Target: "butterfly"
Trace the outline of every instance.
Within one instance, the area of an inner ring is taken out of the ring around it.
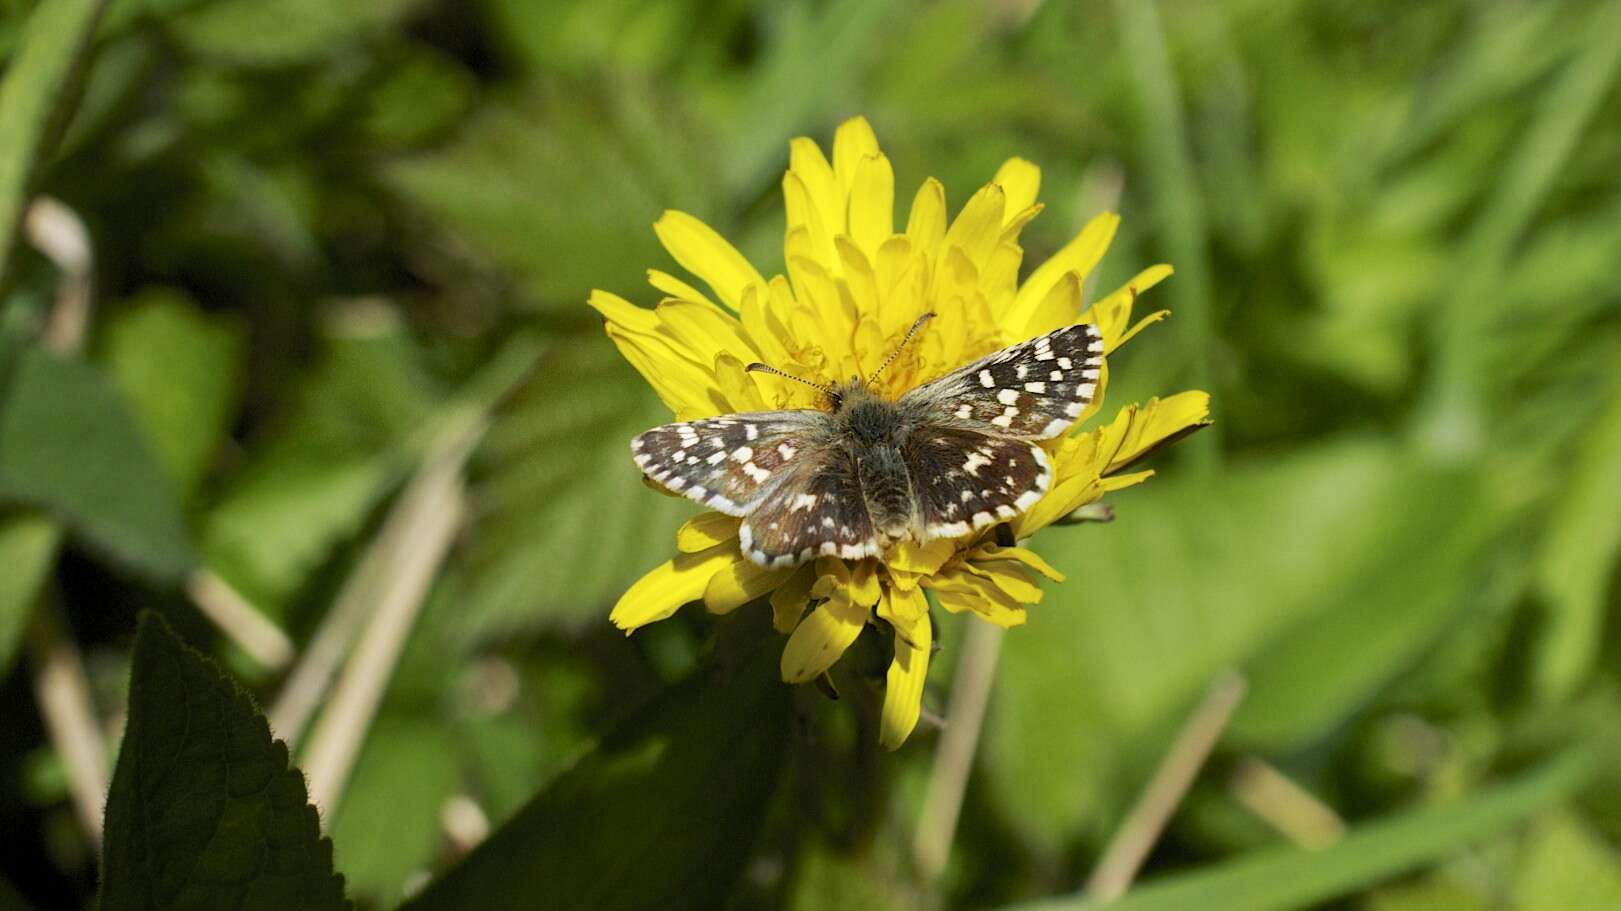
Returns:
[[[897,541],[955,538],[1013,518],[1037,503],[1053,483],[1053,466],[1038,441],[1054,438],[1070,427],[1095,397],[1103,363],[1103,341],[1095,325],[1074,324],[1000,350],[889,400],[872,391],[872,383],[933,314],[923,315],[872,378],[825,387],[759,363],[747,367],[814,386],[826,394],[829,408],[739,413],[660,426],[636,436],[630,445],[635,464],[655,483],[722,513],[740,518],[739,547],[749,560],[765,568],[792,567],[824,554],[850,560],[883,554]]]

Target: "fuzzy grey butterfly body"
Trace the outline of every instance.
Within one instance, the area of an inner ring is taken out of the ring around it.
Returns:
[[[881,554],[895,541],[957,537],[1015,517],[1038,502],[1052,484],[1052,466],[1037,442],[1064,433],[1094,399],[1101,373],[1103,344],[1095,326],[1079,323],[1001,350],[889,401],[858,380],[828,390],[833,409],[742,413],[660,426],[632,440],[633,460],[653,481],[719,512],[742,518],[739,545],[749,560],[768,568],[793,566],[824,554],[852,560]]]

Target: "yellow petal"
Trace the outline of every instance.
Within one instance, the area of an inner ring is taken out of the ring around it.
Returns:
[[[744,560],[735,547],[727,543],[698,553],[681,554],[643,576],[623,594],[610,613],[610,621],[628,634],[638,628],[671,616],[682,606],[701,597],[713,576],[730,564]]]
[[[868,619],[871,607],[856,605],[850,600],[848,590],[841,588],[808,615],[791,634],[782,654],[780,668],[783,681],[790,683],[803,683],[824,672],[833,665],[860,633]]]
[[[1152,399],[1131,417],[1124,440],[1113,454],[1102,474],[1109,474],[1127,467],[1170,438],[1208,424],[1209,410],[1209,394],[1201,391],[1187,391],[1162,399]]]
[[[791,308],[792,296],[785,279],[775,275],[768,286],[750,285],[745,290],[740,312],[745,335],[759,350],[764,362],[784,370],[791,359],[789,344],[791,339],[782,321]]]
[[[727,353],[747,362],[759,360],[759,354],[744,336],[741,322],[712,303],[678,299],[668,299],[657,305],[656,313],[667,332],[689,348],[699,353],[704,362],[712,363],[718,354]]]
[[[1114,213],[1105,212],[1091,219],[1073,239],[1033,272],[1020,290],[1016,304],[1007,317],[1016,324],[1022,324],[1064,273],[1075,272],[1084,278],[1101,259],[1114,235],[1119,223],[1119,216]]]
[[[816,143],[808,138],[800,137],[790,141],[790,170],[802,183],[808,195],[808,200],[817,210],[824,226],[832,233],[843,228],[844,194],[831,166]]]
[[[649,334],[627,332],[611,321],[605,327],[608,336],[626,359],[643,377],[681,421],[711,416],[721,412],[716,403],[720,392],[712,377],[674,352],[671,342]]]
[[[971,197],[946,233],[944,243],[948,250],[953,247],[960,248],[977,269],[986,262],[999,239],[1005,205],[1003,189],[995,184],[987,184]]]
[[[1078,273],[1069,272],[1063,275],[1054,284],[1035,309],[1029,312],[1024,321],[1013,327],[1017,338],[1031,338],[1075,323],[1079,316],[1082,303],[1082,278]],[[1013,323],[1011,316],[1007,321]]]
[[[723,303],[734,310],[739,309],[744,288],[750,283],[765,284],[763,277],[738,251],[717,232],[696,218],[684,212],[669,210],[655,223],[654,229],[664,247],[682,267],[708,284]]]
[[[954,570],[937,574],[926,581],[924,585],[934,591],[941,607],[949,612],[969,611],[993,624],[1006,628],[1021,625],[1027,620],[1023,604],[989,579],[977,576],[970,572]]]
[[[1033,551],[1023,547],[1006,547],[988,543],[978,548],[972,559],[991,561],[1005,559],[1016,560],[1035,570],[1054,582],[1063,582],[1066,577]]]
[[[1010,203],[1005,222],[1000,233],[999,238],[1002,243],[1017,243],[1023,228],[1038,215],[1044,208],[1043,204],[1037,203],[1020,210],[1013,210]]]
[[[1100,490],[1104,492],[1111,492],[1139,484],[1149,479],[1156,473],[1152,470],[1145,470],[1137,472],[1103,477],[1098,482]]]
[[[783,634],[791,633],[797,626],[809,601],[811,587],[817,578],[812,564],[808,563],[797,567],[781,585],[771,595],[770,602],[773,612],[773,627]]]
[[[849,587],[852,599],[856,604],[870,607],[880,602],[881,588],[876,571],[876,560],[865,559],[856,564],[851,573]]]
[[[714,304],[708,297],[696,288],[672,275],[661,270],[655,269],[647,269],[647,276],[649,283],[654,287],[669,296],[677,299]]]
[[[616,323],[630,331],[651,333],[655,331],[659,321],[653,311],[638,306],[615,294],[598,289],[592,291],[588,299],[588,305],[597,310],[607,321]]]
[[[1123,285],[1095,303],[1087,312],[1084,319],[1097,325],[1104,339],[1107,351],[1111,351],[1124,342],[1127,335],[1126,329],[1133,307],[1138,296],[1174,273],[1170,266],[1161,264],[1144,269]],[[1130,330],[1134,333],[1141,325]]]
[[[910,625],[921,619],[927,619],[928,611],[927,597],[921,589],[914,587],[907,589],[895,587],[885,587],[878,609],[879,615],[893,624],[904,625],[907,631],[911,629]],[[897,633],[901,635],[910,634],[898,628]]]
[[[713,575],[705,589],[703,599],[706,609],[712,613],[725,614],[772,591],[793,573],[793,568],[765,569],[746,559],[728,564]]]
[[[836,130],[833,146],[833,165],[840,186],[846,193],[852,187],[859,164],[863,159],[881,154],[875,133],[865,118],[858,116],[845,120]]]
[[[707,511],[693,517],[683,524],[677,531],[677,549],[683,553],[696,553],[737,538],[741,519],[717,512]]]
[[[1106,353],[1111,353],[1117,348],[1123,345],[1148,326],[1163,320],[1169,315],[1170,311],[1163,309],[1149,314],[1140,319],[1111,343],[1106,341]]]
[[[963,569],[974,576],[989,581],[1000,590],[1015,600],[1024,604],[1037,604],[1043,599],[1044,593],[1031,577],[1017,561],[993,561],[984,563],[964,562]]]
[[[908,538],[897,543],[884,560],[890,568],[903,572],[921,575],[929,575],[938,571],[953,555],[955,551],[954,541],[940,539],[932,540],[922,545]]]
[[[993,177],[993,182],[1002,187],[1005,195],[1007,210],[1010,216],[1018,214],[1034,205],[1039,194],[1040,180],[1040,168],[1023,158],[1013,157],[1004,162]]]
[[[851,237],[869,256],[876,256],[877,248],[893,234],[894,181],[892,168],[888,158],[880,154],[863,158],[856,166],[849,197],[848,230]]]
[[[914,249],[930,254],[935,254],[946,232],[946,211],[944,189],[939,181],[931,177],[927,179],[919,189],[913,201],[905,233]]]
[[[609,292],[594,291],[587,302],[605,317],[605,330],[624,356],[643,376],[671,409],[684,419],[708,416],[718,412],[716,405],[719,389],[706,365],[712,362],[713,354],[705,354],[666,331],[658,314],[636,306]]]
[[[885,693],[880,720],[880,743],[884,748],[893,750],[900,746],[914,729],[920,713],[922,695],[932,646],[932,630],[925,603],[924,611],[919,616],[909,608],[897,610],[880,607],[880,613],[895,628],[894,657],[887,672]]]
[[[723,353],[716,358],[714,365],[715,380],[731,413],[770,410],[770,406],[756,378],[762,374],[748,372],[745,362],[732,355]]]

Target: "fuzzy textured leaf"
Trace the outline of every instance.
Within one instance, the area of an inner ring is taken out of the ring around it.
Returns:
[[[342,877],[333,872],[331,843],[320,836],[317,811],[309,805],[302,772],[291,766],[285,744],[271,739],[268,725],[249,698],[209,660],[180,641],[160,618],[143,615],[133,657],[128,726],[108,797],[100,911],[210,911],[222,908],[250,911],[347,909]]]

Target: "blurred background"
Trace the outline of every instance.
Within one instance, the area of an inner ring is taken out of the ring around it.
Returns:
[[[1216,426],[1154,460],[1158,479],[1114,497],[1115,522],[1052,530],[1037,548],[1070,577],[998,645],[944,614],[924,706],[961,729],[954,679],[990,680],[982,727],[950,768],[927,722],[898,753],[874,756],[849,706],[813,710],[758,831],[748,831],[735,907],[976,908],[1080,890],[1187,721],[1232,696],[1219,743],[1148,853],[1142,882],[1298,856],[1227,897],[1167,907],[1621,908],[1621,670],[1615,572],[1621,536],[1621,4],[1594,2],[1053,2],[478,0],[118,0],[83,47],[81,70],[26,70],[35,1],[0,4],[1,100],[4,123],[0,199],[17,225],[0,295],[0,905],[85,908],[95,892],[97,803],[117,747],[137,611],[154,609],[247,687],[300,758],[359,906],[390,908],[507,819],[620,716],[694,668],[718,623],[695,607],[626,640],[605,619],[617,594],[673,551],[673,530],[692,511],[638,484],[625,441],[668,414],[608,343],[584,299],[595,286],[653,305],[645,268],[675,269],[650,228],[666,207],[705,218],[769,274],[780,271],[786,142],[864,113],[894,163],[902,206],[925,176],[943,179],[953,211],[1012,154],[1042,167],[1044,212],[1024,233],[1028,269],[1106,208],[1124,216],[1096,290],[1163,260],[1178,273],[1143,302],[1175,312],[1114,358],[1108,407],[1192,387],[1211,391]],[[1498,787],[1574,755],[1583,772],[1535,779],[1513,815],[1432,816],[1434,808],[1491,806]],[[381,655],[384,675],[368,681],[346,671],[351,646]],[[378,711],[337,715],[373,692]],[[29,79],[54,114],[26,106]],[[1276,891],[1329,877],[1331,890]]]

